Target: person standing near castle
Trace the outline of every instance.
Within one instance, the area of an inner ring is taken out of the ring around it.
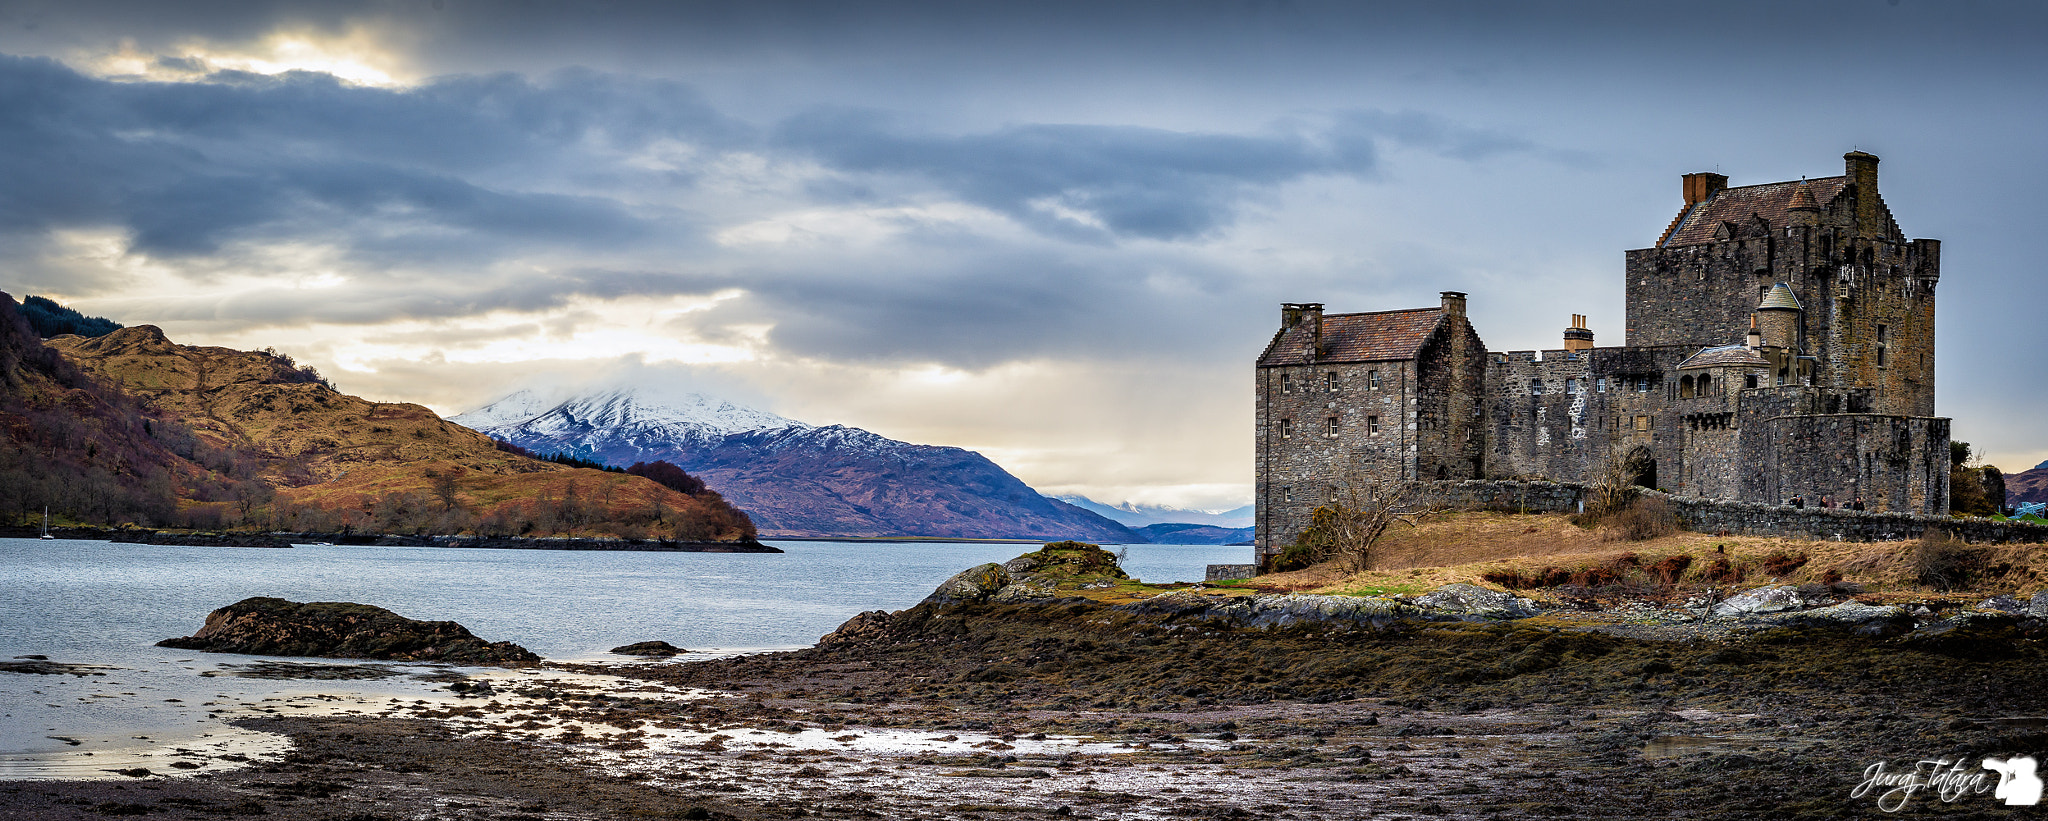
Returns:
[[[1850,509],[1857,511],[1864,511],[1866,507],[1865,501],[1859,493],[1854,499],[1851,504]]]
[[[1797,509],[1804,509],[1805,505],[1804,495],[1796,494],[1789,501],[1790,506]]]

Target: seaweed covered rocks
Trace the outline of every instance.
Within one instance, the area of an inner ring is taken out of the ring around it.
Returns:
[[[660,640],[651,640],[633,643],[613,648],[608,652],[614,654],[621,655],[664,658],[686,653],[690,651]]]
[[[440,662],[480,665],[538,662],[541,657],[512,642],[485,642],[454,621],[416,621],[375,606],[342,602],[299,603],[271,597],[253,597],[213,611],[194,636],[162,640],[157,646],[206,651],[263,655]]]

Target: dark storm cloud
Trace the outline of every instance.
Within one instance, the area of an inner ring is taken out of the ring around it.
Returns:
[[[1314,173],[1366,173],[1374,166],[1370,140],[1346,138],[1337,146],[1323,146],[1298,135],[1249,136],[1176,132],[1150,128],[1091,125],[1020,125],[987,133],[956,136],[899,132],[873,111],[820,110],[791,119],[777,131],[778,144],[812,154],[830,166],[844,171],[919,175],[966,200],[1006,214],[1037,229],[1068,236],[1087,232],[1086,226],[1046,208],[1048,204],[1094,217],[1110,234],[1170,240],[1200,235],[1229,223],[1241,199],[1254,187],[1277,185]]]
[[[646,236],[652,228],[639,216],[608,197],[521,190],[502,181],[532,175],[546,181],[557,164],[579,174],[596,161],[562,158],[587,140],[630,151],[662,137],[714,145],[745,137],[743,129],[721,118],[680,85],[571,71],[537,84],[507,75],[453,78],[404,91],[349,86],[321,73],[295,72],[273,77],[224,71],[200,83],[113,82],[84,76],[50,60],[0,56],[0,218],[10,231],[113,227],[130,231],[136,251],[173,256],[212,253],[237,238],[326,238],[445,231],[461,236],[489,236],[502,253],[537,245],[606,246]]]

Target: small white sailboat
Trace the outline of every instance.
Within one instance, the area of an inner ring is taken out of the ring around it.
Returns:
[[[48,525],[48,509],[46,505],[43,520],[43,525],[41,539],[46,540],[54,540],[54,537],[49,534]]]

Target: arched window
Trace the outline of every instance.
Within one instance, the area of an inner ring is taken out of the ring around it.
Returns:
[[[1689,375],[1682,377],[1680,381],[1680,398],[1692,398],[1694,395],[1694,378]]]
[[[1710,391],[1711,381],[1710,375],[1704,373],[1699,375],[1696,387],[1696,395],[1703,398],[1711,395]]]

